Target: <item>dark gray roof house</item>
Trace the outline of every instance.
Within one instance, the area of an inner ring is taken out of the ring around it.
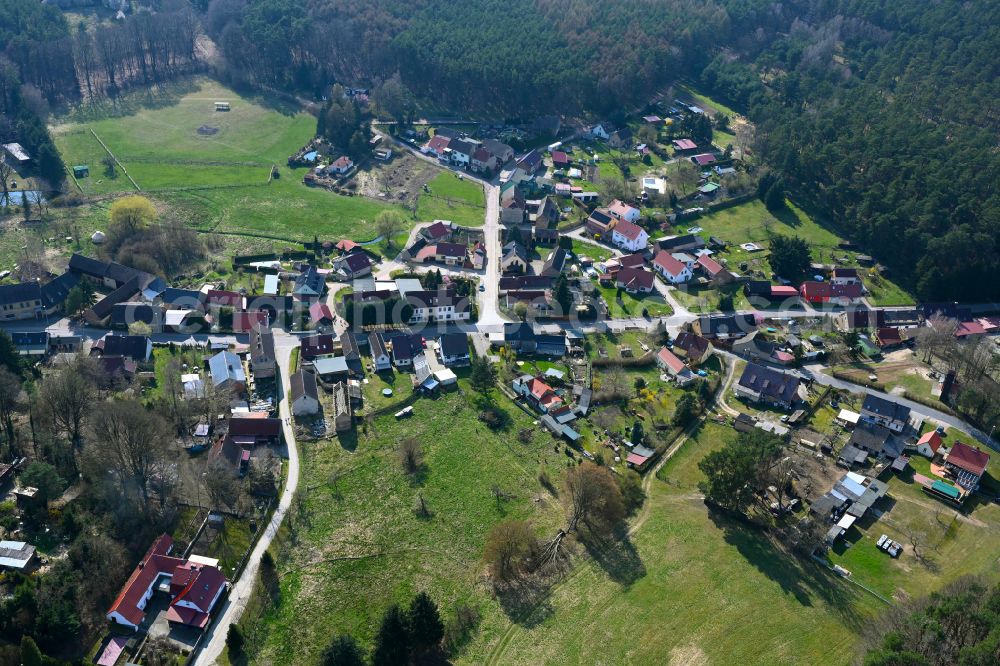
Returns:
[[[767,367],[750,362],[745,368],[735,389],[737,394],[750,399],[788,407],[792,405],[799,399],[798,392],[800,381],[798,377]]]
[[[143,362],[149,360],[151,354],[152,346],[150,338],[146,336],[128,335],[109,335],[103,337],[101,350],[103,356],[120,356]]]
[[[67,271],[41,287],[41,297],[43,306],[48,310],[61,306],[64,302],[70,291],[79,284],[79,276],[71,272]]]

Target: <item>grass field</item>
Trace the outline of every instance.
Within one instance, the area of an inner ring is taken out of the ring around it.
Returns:
[[[482,186],[470,180],[462,179],[450,172],[442,172],[428,183],[429,193],[420,193],[417,212],[419,219],[425,221],[437,219],[447,219],[464,226],[482,226],[484,222],[485,195]]]
[[[519,428],[533,428],[532,419],[500,395],[497,404],[509,417],[509,428],[493,433],[477,419],[479,395],[471,392],[463,378],[460,392],[446,393],[436,400],[422,399],[414,403],[414,417],[400,422],[393,417],[390,401],[376,405],[389,410],[344,442],[328,441],[303,446],[304,468],[302,483],[305,513],[294,517],[297,541],[279,567],[282,574],[282,602],[267,619],[269,630],[264,650],[254,661],[278,664],[313,663],[334,634],[348,631],[369,646],[382,612],[391,602],[407,602],[416,591],[428,590],[448,618],[458,603],[469,603],[483,614],[479,638],[488,645],[510,623],[482,581],[481,551],[489,527],[504,518],[530,518],[541,533],[550,533],[563,518],[559,502],[542,489],[536,477],[544,465],[557,486],[567,457],[554,450],[551,438],[535,427],[531,444],[521,444],[515,436]],[[426,460],[423,470],[412,479],[403,473],[396,451],[397,442],[408,435],[422,441]],[[393,383],[396,403],[408,394],[409,375],[397,375]],[[514,497],[498,503],[489,490],[496,483]],[[413,510],[421,495],[433,516],[421,519]],[[382,380],[371,379],[366,395],[381,394]]]
[[[616,287],[601,287],[597,287],[607,304],[610,318],[634,318],[643,316],[643,310],[647,310],[649,317],[668,316],[674,313],[671,306],[656,292],[644,295],[632,295],[623,291],[619,302]]]
[[[78,180],[85,195],[103,197],[137,190],[120,168],[115,178],[108,177],[100,160],[107,154],[93,133],[113,152],[142,191],[198,229],[292,241],[310,240],[316,235],[332,239],[369,240],[375,236],[372,219],[391,205],[358,196],[342,196],[325,190],[308,188],[300,181],[306,170],[285,167],[286,159],[308,141],[315,131],[315,119],[309,114],[239,94],[211,80],[200,78],[166,88],[155,95],[135,95],[113,104],[85,107],[56,122],[51,130],[67,165],[88,164],[91,176]],[[482,224],[483,193],[479,186],[444,173],[432,182],[432,196],[422,197],[416,218],[405,212],[412,221],[444,218],[471,225]],[[214,111],[214,100],[230,100],[232,110],[227,113]],[[278,165],[279,178],[268,183],[271,165]],[[199,133],[199,128],[211,128],[212,134]]]
[[[535,624],[514,626],[495,649],[484,650],[480,663],[493,664],[794,664],[842,664],[848,661],[857,639],[856,631],[879,605],[873,598],[860,595],[819,567],[785,555],[762,536],[724,518],[712,517],[697,495],[698,460],[732,436],[732,429],[708,424],[665,465],[651,487],[648,519],[634,536],[628,556],[603,567],[595,560],[582,565],[548,599]]]
[[[765,208],[762,202],[755,200],[704,215],[693,223],[684,222],[683,227],[694,225],[702,227],[702,236],[716,236],[731,244],[723,256],[735,271],[741,262],[746,262],[760,270],[770,273],[770,268],[766,261],[767,251],[749,253],[738,247],[741,243],[754,242],[766,248],[772,235],[798,236],[809,243],[813,262],[849,266],[858,266],[854,253],[837,248],[841,238],[832,230],[811,217],[790,201],[785,210],[773,214]],[[914,298],[886,277],[865,277],[865,283],[871,293],[869,298],[876,306],[914,304]],[[682,233],[684,229],[680,229],[674,233]]]

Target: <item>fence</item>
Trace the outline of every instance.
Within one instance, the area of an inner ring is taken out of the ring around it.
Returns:
[[[96,139],[122,171],[133,185],[137,191],[142,191],[141,187],[137,183],[128,172],[125,167],[108,147],[100,138],[92,128],[89,129],[94,138]]]

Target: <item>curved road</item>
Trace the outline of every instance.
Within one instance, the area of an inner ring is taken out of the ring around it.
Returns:
[[[238,621],[250,596],[256,581],[261,558],[274,539],[291,505],[298,483],[300,474],[298,453],[293,429],[290,424],[291,418],[288,395],[284,387],[290,386],[290,362],[292,349],[298,345],[298,339],[275,329],[276,355],[282,383],[279,415],[283,421],[283,427],[288,453],[288,471],[286,484],[277,508],[249,557],[247,564],[239,578],[232,586],[226,601],[207,631],[193,664],[197,666],[207,666],[216,662],[224,649],[229,626]]]

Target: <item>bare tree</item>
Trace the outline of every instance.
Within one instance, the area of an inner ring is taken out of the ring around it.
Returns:
[[[84,425],[88,419],[97,395],[94,379],[99,371],[95,363],[87,357],[79,356],[59,372],[48,377],[43,381],[40,393],[40,397],[57,428],[67,433],[75,448],[82,446],[82,436]]]
[[[5,441],[8,446],[12,446],[14,441],[15,433],[13,419],[13,415],[22,408],[24,395],[20,378],[5,367],[0,367],[0,423],[2,423]]]
[[[923,354],[925,363],[933,356],[951,358],[951,350],[954,344],[954,333],[958,324],[956,320],[945,317],[939,314],[934,314],[927,321],[927,326],[920,328],[917,333],[917,347]]]
[[[608,469],[586,462],[568,471],[565,482],[565,499],[568,524],[567,532],[576,532],[582,524],[595,534],[605,535],[611,533],[625,519],[625,510],[619,486]]]
[[[205,478],[207,493],[214,509],[233,509],[238,505],[243,489],[243,485],[231,466],[220,458],[209,464]]]
[[[91,425],[94,441],[101,442],[102,452],[118,479],[124,496],[135,495],[143,507],[148,510],[152,484],[167,473],[169,461],[169,432],[163,419],[155,413],[147,410],[136,400],[119,400],[102,403],[97,410]]]
[[[677,167],[671,179],[680,187],[682,193],[685,197],[700,180],[700,170],[692,163],[686,159],[682,159],[677,165]]]

